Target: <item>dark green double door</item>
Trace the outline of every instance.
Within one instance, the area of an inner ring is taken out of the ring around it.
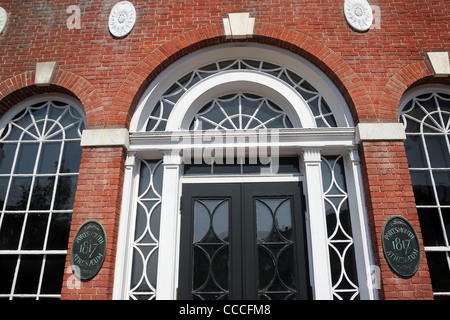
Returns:
[[[179,284],[178,293],[179,299],[307,299],[309,295],[309,283],[304,213],[301,185],[296,183],[244,183],[222,184],[184,184],[182,202]]]

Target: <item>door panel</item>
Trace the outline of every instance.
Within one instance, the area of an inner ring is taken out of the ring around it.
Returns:
[[[304,213],[301,201],[301,188],[299,183],[245,183],[241,184],[183,184],[180,256],[179,299],[308,299],[307,255],[304,228]]]

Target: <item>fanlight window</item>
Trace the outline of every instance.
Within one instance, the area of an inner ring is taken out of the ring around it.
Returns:
[[[420,93],[408,100],[402,109],[400,120],[404,124],[407,137],[405,145],[418,213],[434,292],[436,298],[450,298],[450,149],[449,145],[450,121],[450,93],[448,89],[434,91],[430,89],[424,93]]]
[[[210,129],[223,130],[236,130],[280,128],[291,128],[293,127],[286,113],[278,106],[273,102],[265,98],[256,95],[245,93],[237,93],[239,94],[226,95],[213,100],[204,106],[195,117],[190,128],[192,130],[206,130]]]
[[[199,68],[186,74],[175,82],[160,98],[156,104],[147,122],[146,131],[164,131],[170,115],[175,105],[184,94],[200,81],[224,71],[237,70],[250,70],[273,76],[283,81],[299,93],[307,103],[313,114],[318,127],[337,127],[336,121],[330,108],[321,93],[302,77],[287,68],[264,61],[236,59],[212,63]],[[219,97],[204,107],[196,117],[196,122],[191,129],[195,129],[201,119],[205,122],[209,122],[205,119],[214,120],[210,124],[217,129],[240,129],[240,125],[236,123],[235,119],[248,119],[242,129],[248,125],[247,129],[262,128],[288,128],[292,126],[280,107],[260,97],[243,93],[238,93],[232,96],[225,96]],[[271,116],[273,120],[268,127],[263,124],[269,119],[261,118],[264,110],[270,109],[270,114],[279,113]],[[224,119],[210,118],[216,109],[224,114]],[[220,121],[226,126],[221,128]],[[209,115],[204,114],[209,112]]]
[[[80,146],[81,133],[85,126],[85,121],[80,109],[64,99],[53,100],[41,99],[33,104],[28,105],[1,129],[0,146],[0,269],[1,276],[0,287],[0,298],[27,298],[38,299],[60,298],[74,200],[82,150]]]

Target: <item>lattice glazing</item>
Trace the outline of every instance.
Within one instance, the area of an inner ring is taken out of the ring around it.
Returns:
[[[135,226],[135,234],[133,244],[133,257],[129,295],[130,299],[137,300],[146,300],[155,299],[156,291],[159,239],[159,232],[161,212],[161,198],[163,175],[163,170],[162,161],[142,161],[141,165],[139,185],[139,193],[136,200],[137,208]]]
[[[359,298],[359,290],[356,269],[356,263],[354,253],[354,243],[351,226],[348,202],[348,198],[343,160],[342,156],[338,157],[322,157],[322,172],[328,237],[329,255],[331,268],[333,295],[334,299],[343,300],[353,300]]]
[[[200,81],[220,72],[231,70],[251,70],[271,75],[285,82],[294,89],[304,98],[311,110],[317,123],[317,127],[336,127],[337,125],[334,117],[327,103],[320,92],[307,81],[297,74],[287,68],[264,61],[238,59],[212,63],[197,69],[185,75],[172,84],[168,90],[160,97],[153,110],[146,124],[146,131],[165,131],[166,124],[174,106],[181,97],[187,91]],[[231,112],[227,112],[225,119],[239,115],[239,113]],[[285,122],[280,122],[277,128],[286,128]],[[225,129],[235,129],[233,125],[231,128],[225,127]],[[259,119],[257,116],[253,119]]]

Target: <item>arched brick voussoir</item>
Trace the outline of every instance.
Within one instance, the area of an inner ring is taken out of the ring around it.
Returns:
[[[199,49],[226,42],[222,24],[212,24],[191,30],[181,34],[152,51],[133,68],[123,83],[116,95],[112,104],[117,111],[126,115],[126,125],[128,126],[136,106],[144,91],[149,86],[151,82],[161,71],[180,58]],[[114,119],[111,118],[106,121],[110,125],[117,125]]]
[[[71,72],[63,70],[57,70],[51,83],[35,85],[35,71],[27,71],[7,79],[0,83],[0,116],[2,115],[17,103],[24,99],[34,95],[51,92],[65,93],[78,99],[82,104],[86,113],[88,127],[100,127],[104,125],[105,114],[102,102],[98,94],[93,86],[87,80],[80,76]]]
[[[256,41],[274,45],[291,51],[302,56],[314,64],[326,74],[331,79],[341,92],[345,99],[352,113],[355,123],[368,119],[372,119],[375,115],[375,107],[372,98],[363,82],[358,75],[352,68],[341,56],[321,42],[299,31],[268,23],[260,23],[256,25],[254,37]]]
[[[398,111],[401,98],[407,89],[416,82],[422,79],[433,75],[432,71],[423,60],[407,65],[400,69],[391,76],[384,87],[380,100],[379,112],[378,117],[380,120],[396,122],[398,121]]]
[[[253,36],[244,40],[239,41],[263,43],[279,47],[285,49],[302,56],[320,68],[334,82],[345,98],[353,115],[355,123],[365,118],[369,119],[375,117],[375,109],[370,94],[357,74],[344,59],[331,49],[322,43],[298,31],[269,23],[257,22],[255,28]],[[126,124],[129,125],[132,115],[141,96],[150,83],[159,72],[178,59],[197,50],[209,46],[237,40],[227,40],[224,33],[222,24],[213,24],[189,31],[181,34],[152,51],[132,69],[114,99],[113,106],[121,113],[127,112]],[[109,125],[116,125],[112,119],[107,121]]]

